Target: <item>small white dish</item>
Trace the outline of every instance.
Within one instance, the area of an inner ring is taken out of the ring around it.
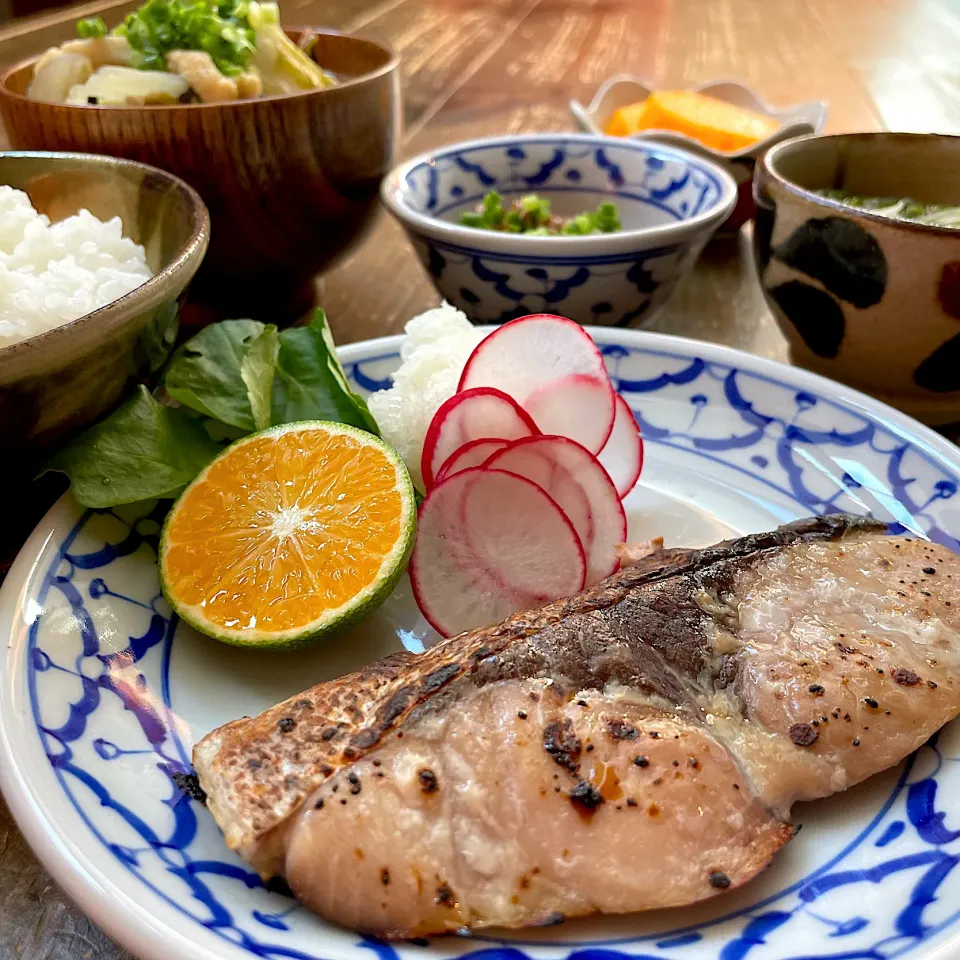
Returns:
[[[749,87],[736,81],[720,80],[706,83],[693,88],[698,92],[777,120],[782,125],[775,133],[751,146],[737,151],[719,151],[706,146],[686,134],[668,130],[648,130],[632,135],[637,139],[650,139],[679,146],[714,160],[732,160],[755,159],[772,145],[793,137],[822,132],[827,116],[827,105],[824,101],[811,100],[785,108],[774,107],[764,101]],[[616,109],[644,100],[658,88],[633,75],[621,74],[604,81],[587,107],[574,98],[569,103],[569,109],[583,131],[602,135],[609,120]]]
[[[683,909],[575,921],[548,928],[388,944],[327,923],[263,884],[226,846],[210,815],[180,792],[173,777],[189,770],[191,745],[219,724],[265,708],[296,692],[402,649],[418,651],[436,639],[416,609],[405,578],[384,606],[348,634],[316,647],[289,653],[242,650],[202,638],[172,615],[159,590],[155,550],[163,511],[144,505],[86,512],[65,496],[38,526],[0,590],[0,784],[13,816],[50,873],[105,931],[142,960],[643,960],[836,960],[842,958],[945,960],[960,953],[960,723],[953,723],[903,764],[830,799],[796,807],[793,819],[804,828],[761,877],[728,895]],[[872,514],[960,551],[960,448],[887,406],[819,376],[715,345],[634,331],[592,328],[616,384],[642,423],[647,455],[639,485],[625,501],[633,539],[664,535],[668,545],[698,546],[830,510]],[[350,345],[339,351],[352,387],[365,394],[384,387],[399,364],[400,336]]]

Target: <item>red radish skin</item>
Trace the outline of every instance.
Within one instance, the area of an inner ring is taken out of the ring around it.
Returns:
[[[523,405],[542,433],[567,437],[583,446],[595,455],[605,446],[616,419],[610,421],[608,433],[604,436],[597,427],[608,415],[610,381],[602,382],[584,374],[575,374],[561,380],[555,381],[540,387],[526,398]]]
[[[640,430],[630,406],[622,396],[618,394],[616,404],[616,415],[610,437],[598,456],[598,460],[607,471],[615,485],[621,500],[636,486],[642,471],[644,456],[644,446]]]
[[[550,406],[550,417],[537,421],[540,432],[569,436],[594,452],[601,450],[612,429],[615,412],[615,392],[599,349],[582,327],[564,318],[540,313],[510,321],[488,335],[473,351],[466,363],[459,382],[458,391],[487,386],[494,387],[508,394],[526,409],[530,397],[549,385],[562,381],[577,382],[593,381],[600,391],[589,417],[581,417],[575,401],[566,406]]]
[[[615,571],[620,564],[615,547],[626,539],[627,528],[626,516],[615,486],[606,471],[588,450],[566,437],[544,436],[518,440],[488,459],[483,468],[510,471],[541,485],[566,513],[581,539],[587,561],[586,586],[592,585]],[[553,471],[544,470],[544,462],[553,463]],[[586,523],[582,509],[585,500],[587,508]]]
[[[537,426],[527,413],[507,394],[495,388],[482,387],[459,392],[443,403],[434,416],[427,431],[421,458],[421,471],[427,492],[432,486],[437,472],[449,456],[471,441],[479,439],[496,439],[511,440],[539,434]]]
[[[499,621],[512,614],[582,590],[586,568],[585,554],[575,531],[557,504],[537,484],[505,471],[472,468],[456,474],[437,484],[428,494],[420,510],[417,539],[408,569],[414,596],[423,616],[442,636],[452,636],[463,631]]]
[[[438,483],[447,477],[467,469],[480,466],[493,454],[508,446],[509,441],[493,439],[478,439],[465,444],[449,456],[437,472],[433,483]]]

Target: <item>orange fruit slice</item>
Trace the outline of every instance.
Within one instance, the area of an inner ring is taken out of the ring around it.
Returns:
[[[388,596],[407,563],[414,542],[416,507],[412,483],[400,456],[375,436],[342,423],[301,422],[281,425],[244,438],[227,448],[189,485],[170,512],[164,526],[159,553],[160,584],[169,604],[184,621],[211,637],[231,644],[291,648],[349,625],[369,613]]]

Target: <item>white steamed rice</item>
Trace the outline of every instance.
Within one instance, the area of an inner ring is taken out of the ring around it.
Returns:
[[[85,315],[125,295],[152,277],[143,247],[124,237],[119,216],[104,223],[85,210],[54,224],[34,209],[26,193],[4,185],[0,189],[0,348],[32,337]]]
[[[474,348],[486,334],[474,328],[462,312],[445,302],[441,306],[413,318],[405,326],[406,337],[401,348],[402,364],[393,377],[393,385],[389,390],[376,392],[368,398],[368,404],[380,428],[384,440],[398,452],[405,462],[416,485],[423,490],[420,459],[427,429],[437,409],[455,393],[463,367]]]

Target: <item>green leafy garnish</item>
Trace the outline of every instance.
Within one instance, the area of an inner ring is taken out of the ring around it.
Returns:
[[[222,321],[205,328],[175,352],[164,372],[159,392],[182,406],[177,408],[160,404],[144,386],[115,412],[72,441],[48,462],[45,469],[67,473],[76,499],[85,506],[106,507],[148,499],[174,498],[223,448],[223,444],[272,425],[316,418],[346,423],[379,435],[379,429],[364,400],[349,389],[323,310],[317,310],[311,325],[278,331],[276,327],[251,320]]]
[[[542,236],[567,235],[583,235],[618,232],[621,228],[616,206],[611,203],[603,203],[594,211],[587,211],[565,220],[552,214],[550,201],[535,194],[526,195],[513,201],[508,208],[504,207],[502,197],[495,191],[488,192],[476,211],[463,213],[459,221],[461,225],[482,229]]]
[[[104,21],[101,17],[90,17],[78,21],[76,26],[78,36],[82,39],[89,39],[102,37],[107,35],[108,31],[107,27]]]
[[[271,324],[266,326],[251,344],[241,362],[240,369],[241,376],[246,389],[255,430],[263,430],[271,425],[272,409],[272,392],[279,353],[279,340],[276,326]]]
[[[604,203],[599,205],[596,211],[582,213],[565,222],[561,232],[567,235],[587,235],[597,233],[610,233],[619,231],[621,226],[615,205],[611,203]]]
[[[49,461],[45,470],[58,471],[68,475],[75,498],[84,506],[102,508],[146,499],[175,497],[220,451],[221,447],[208,436],[202,424],[182,411],[160,405],[143,385],[135,394],[110,416],[71,442]]]
[[[249,5],[243,0],[226,0],[220,4],[203,0],[148,0],[112,32],[127,38],[136,55],[134,66],[140,69],[167,71],[166,56],[171,50],[194,50],[207,52],[219,70],[227,77],[242,73],[255,50],[255,32],[248,19]]]
[[[179,403],[207,416],[249,432],[256,429],[250,394],[241,368],[251,345],[264,331],[264,325],[251,320],[229,320],[207,326],[174,354],[165,373],[164,384],[167,393]],[[272,382],[273,362],[269,364]]]
[[[273,390],[273,424],[312,419],[331,420],[350,424],[379,436],[379,429],[363,398],[350,392],[344,372],[338,360],[324,312],[318,309],[312,325],[302,328],[290,328],[281,332]]]

